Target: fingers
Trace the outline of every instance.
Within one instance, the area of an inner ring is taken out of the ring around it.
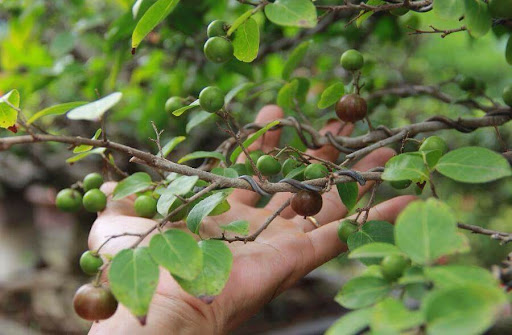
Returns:
[[[130,216],[136,216],[133,205],[135,198],[135,194],[116,201],[112,200],[112,194],[117,184],[116,182],[107,182],[102,185],[100,189],[107,197],[107,204],[105,210],[100,213],[99,216],[123,215]]]
[[[249,151],[254,151],[260,149],[266,152],[279,145],[279,141],[281,133],[280,129],[268,132],[257,140],[250,146],[248,148]],[[280,119],[284,117],[284,113],[282,109],[276,105],[267,105],[260,110],[255,120],[256,123],[262,124],[266,124],[277,119]],[[251,191],[237,189],[230,195],[229,200],[235,201],[247,205],[254,206],[257,202],[260,196],[256,193]],[[236,161],[240,163],[245,162],[246,156],[242,153]]]

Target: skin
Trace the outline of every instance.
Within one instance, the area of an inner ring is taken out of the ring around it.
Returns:
[[[173,334],[226,334],[256,313],[267,303],[294,284],[308,273],[346,250],[346,245],[339,241],[337,234],[338,220],[347,214],[334,187],[333,190],[323,195],[324,205],[321,212],[315,216],[321,227],[316,229],[310,221],[297,216],[288,208],[252,243],[237,242],[229,244],[234,257],[232,272],[224,290],[211,304],[207,304],[183,291],[167,272],[161,268],[158,288],[151,304],[146,326],[142,327],[129,311],[120,305],[115,315],[109,319],[92,325],[90,334],[164,334],[172,330]],[[133,196],[112,202],[110,195],[115,187],[115,183],[105,183],[101,189],[110,196],[107,207],[98,217],[89,235],[90,250],[96,249],[108,236],[124,232],[143,232],[155,224],[152,220],[136,217],[133,208]],[[204,219],[201,236],[220,236],[218,225],[240,219],[249,219],[251,232],[255,231],[290,194],[281,193],[275,196],[265,208],[254,208],[259,196],[253,192],[242,190],[235,190],[230,197],[231,210],[219,216]],[[415,198],[411,196],[402,196],[380,203],[370,211],[369,220],[384,220],[393,222],[402,209]],[[391,149],[381,148],[363,159],[353,169],[363,171],[376,166],[382,166],[395,154]],[[279,130],[268,133],[248,148],[250,150],[269,150],[278,145],[280,134]],[[278,106],[265,106],[256,117],[256,122],[265,123],[283,117],[283,111]],[[101,252],[113,254],[129,246],[138,238],[125,237],[111,240]],[[353,125],[331,122],[321,131],[347,135],[351,133]],[[326,146],[318,150],[307,152],[333,162],[339,154],[332,146]],[[360,189],[360,196],[371,188],[371,182]],[[185,228],[184,222],[172,224],[173,228]],[[142,243],[147,246],[150,236]],[[246,157],[240,157],[238,161],[243,162]]]

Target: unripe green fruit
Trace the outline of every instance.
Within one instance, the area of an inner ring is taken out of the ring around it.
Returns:
[[[238,174],[239,176],[246,175],[247,175],[247,171],[246,167],[244,163],[236,163],[229,167],[235,170]]]
[[[101,174],[97,173],[91,173],[87,175],[86,175],[83,181],[83,187],[85,192],[90,191],[88,190],[99,188],[103,184],[104,180]]]
[[[326,177],[329,173],[329,171],[325,165],[318,163],[314,163],[309,165],[308,165],[304,171],[304,176],[306,180],[310,180],[315,179],[322,178]]]
[[[409,180],[402,180],[398,181],[391,181],[391,183],[390,183],[392,187],[399,190],[404,189],[410,186],[412,182]]]
[[[253,162],[256,164],[259,158],[263,155],[264,155],[263,151],[259,150],[257,150],[250,152],[249,155]],[[246,169],[248,175],[254,175],[255,172],[249,159],[246,159],[245,163]]]
[[[287,158],[289,159],[286,159],[282,166],[282,175],[286,177],[290,172],[299,167],[303,165],[302,163],[292,158]]]
[[[393,9],[389,12],[393,15],[398,16],[402,16],[408,13],[409,11],[410,10],[404,7],[402,7],[400,8]]]
[[[213,62],[218,63],[223,63],[228,61],[232,58],[234,50],[232,43],[228,40],[222,37],[210,37],[204,45],[204,53],[207,59]]]
[[[82,195],[76,190],[70,188],[61,190],[56,197],[56,205],[59,210],[66,212],[74,212],[78,211],[81,207],[82,203]]]
[[[344,52],[341,57],[340,62],[342,66],[345,70],[351,71],[355,71],[359,70],[363,67],[364,63],[364,59],[362,55],[359,51],[352,49],[351,49]]]
[[[490,0],[488,3],[490,14],[495,18],[503,18],[512,19],[512,2],[509,0]]]
[[[381,263],[382,271],[385,279],[392,281],[402,276],[403,273],[408,266],[410,266],[410,260],[401,255],[389,255],[384,258]]]
[[[225,21],[219,20],[214,20],[208,25],[207,30],[207,35],[209,38],[219,36],[225,36],[226,34],[227,23]]]
[[[281,165],[278,160],[273,157],[269,155],[262,155],[257,161],[256,166],[257,168],[263,176],[272,176],[278,174],[281,170]]]
[[[382,271],[382,267],[379,265],[374,265],[376,264],[372,265],[369,265],[361,274],[361,276],[365,277],[369,277],[384,278]]]
[[[506,86],[503,91],[502,97],[504,101],[508,106],[512,107],[512,85],[508,85],[510,86]]]
[[[74,309],[78,316],[86,320],[95,321],[107,319],[113,315],[117,309],[118,303],[114,296],[112,294],[110,290],[102,286],[96,286],[92,284],[87,284],[80,287],[75,294],[73,301]]]
[[[349,236],[357,231],[358,228],[356,220],[346,219],[342,221],[341,221],[338,227],[337,234],[338,232],[338,237],[343,243],[347,243]]]
[[[205,88],[200,92],[199,97],[199,101],[201,108],[208,112],[213,113],[218,112],[224,105],[224,100],[225,96],[222,91],[222,90],[214,86],[210,86]]]
[[[419,149],[419,151],[425,152],[426,151],[430,151],[437,150],[441,151],[443,155],[447,152],[448,152],[449,149],[445,141],[441,138],[437,136],[431,136],[424,140]]]
[[[467,76],[463,76],[458,80],[458,84],[461,89],[465,91],[471,91],[475,89],[476,85],[476,80],[472,77]]]
[[[168,99],[165,104],[165,110],[167,113],[171,113],[183,107],[184,107],[184,99],[180,97],[176,96],[173,96]]]
[[[85,193],[85,194],[82,201],[85,209],[90,212],[99,212],[105,209],[107,200],[106,196],[103,192],[98,189],[92,189]]]
[[[137,198],[134,203],[134,208],[137,215],[141,217],[147,218],[151,218],[156,214],[157,210],[157,200],[151,196],[147,195],[142,195],[138,197]]]
[[[397,105],[399,101],[399,97],[395,95],[387,95],[383,97],[382,101],[388,109],[389,108],[393,108]]]
[[[79,263],[81,268],[83,272],[89,275],[95,275],[103,264],[103,260],[99,256],[94,254],[90,251],[86,251],[81,255]]]

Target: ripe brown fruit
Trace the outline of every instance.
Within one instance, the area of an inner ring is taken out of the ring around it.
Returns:
[[[357,94],[350,94],[342,97],[337,103],[335,108],[337,116],[343,121],[355,123],[353,122],[359,121],[365,118],[367,114],[367,105],[366,101],[362,97]]]
[[[79,288],[75,294],[73,301],[74,308],[77,315],[86,320],[93,321],[108,319],[115,313],[118,305],[117,301],[110,291],[110,290],[103,286],[96,286],[92,284],[85,284]]]
[[[298,215],[306,217],[315,215],[320,212],[323,203],[322,196],[318,192],[302,190],[292,196],[291,207]]]

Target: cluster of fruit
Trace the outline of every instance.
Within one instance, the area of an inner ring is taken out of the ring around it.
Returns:
[[[70,188],[63,189],[57,194],[56,201],[56,206],[61,210],[67,212],[75,212],[81,209],[82,205],[88,212],[100,212],[105,208],[107,200],[105,194],[101,191],[99,189],[103,183],[103,177],[98,173],[91,173],[86,176],[83,181],[82,186],[85,193],[83,196],[78,190]]]
[[[231,42],[227,36],[227,32],[228,26],[226,22],[219,20],[215,20],[208,25],[207,32],[208,39],[204,45],[204,53],[207,59],[213,62],[218,63],[224,63],[228,61],[232,58],[234,50],[233,46]]]

